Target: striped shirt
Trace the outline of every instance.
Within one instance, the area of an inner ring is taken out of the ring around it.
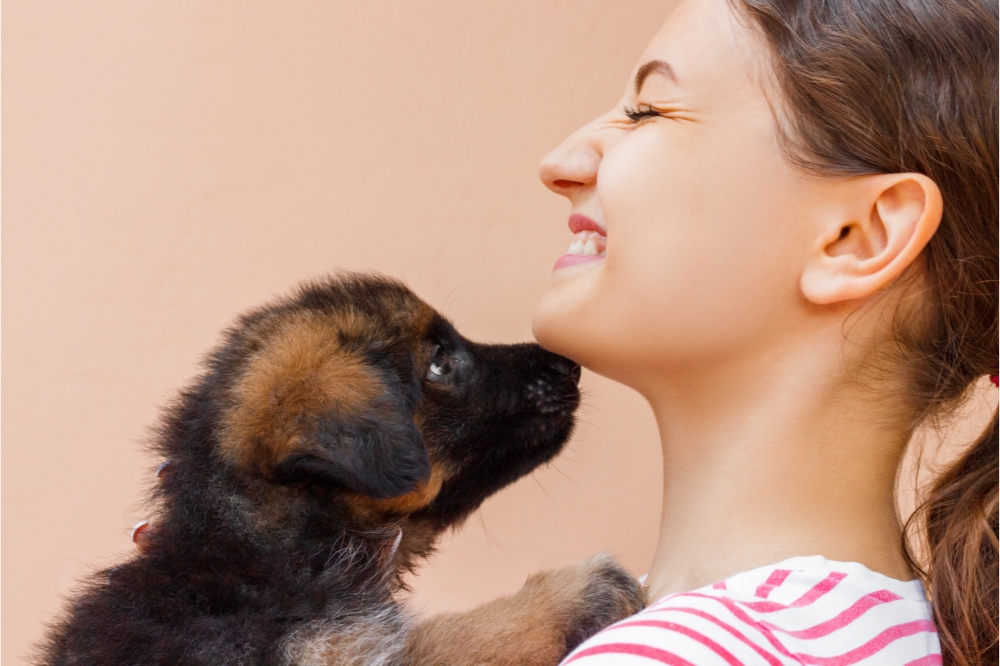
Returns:
[[[831,561],[819,556],[793,557],[780,563],[737,574],[718,583],[689,592],[668,595],[632,616],[606,628],[580,645],[562,662],[562,666],[653,666],[658,663],[673,666],[854,666],[940,666],[942,662],[937,634],[931,619],[931,609],[920,581],[903,582],[874,572],[860,564]]]

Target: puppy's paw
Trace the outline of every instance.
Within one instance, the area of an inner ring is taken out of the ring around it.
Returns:
[[[564,568],[532,575],[518,593],[489,602],[471,611],[438,615],[417,625],[408,636],[411,666],[554,666],[583,641],[607,626],[639,611],[645,605],[645,592],[637,580],[608,554],[601,553]]]
[[[530,577],[518,597],[523,597],[526,605],[531,605],[538,614],[555,623],[555,628],[563,640],[564,656],[585,640],[602,629],[641,610],[646,603],[645,590],[635,577],[606,553],[599,553],[572,565]]]
[[[646,600],[645,590],[636,578],[606,553],[599,553],[569,568],[576,575],[580,591],[576,611],[568,624],[566,635],[567,654],[585,640],[605,627],[636,613],[644,607]]]

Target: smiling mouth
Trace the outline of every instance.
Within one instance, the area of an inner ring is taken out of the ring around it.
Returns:
[[[601,225],[584,215],[576,213],[570,216],[568,228],[574,233],[574,238],[565,254],[557,260],[553,270],[604,259],[606,255],[607,239],[606,233]]]

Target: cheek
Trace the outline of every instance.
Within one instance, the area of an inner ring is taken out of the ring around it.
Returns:
[[[781,318],[780,310],[797,296],[797,268],[790,258],[797,245],[789,242],[785,213],[776,204],[775,182],[734,160],[733,151],[714,151],[704,145],[693,146],[657,139],[650,131],[641,141],[622,142],[606,155],[598,179],[601,203],[609,226],[608,256],[604,266],[556,284],[536,310],[535,332],[540,342],[600,373],[625,382],[634,368],[646,371],[654,364],[674,365],[719,355],[760,340]]]

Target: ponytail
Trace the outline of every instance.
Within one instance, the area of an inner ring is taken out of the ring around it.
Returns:
[[[1000,443],[998,439],[998,414],[995,410],[991,423],[972,448],[937,479],[926,500],[914,516],[922,515],[925,520],[929,567],[922,577],[928,588],[945,664],[949,666],[975,666],[998,663],[998,500],[998,475],[1000,471]],[[915,520],[912,516],[907,525],[908,529]]]

